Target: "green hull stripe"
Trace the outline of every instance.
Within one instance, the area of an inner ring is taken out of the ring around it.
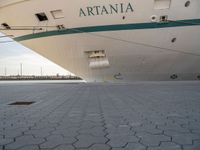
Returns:
[[[50,31],[26,35],[14,38],[15,41],[19,41],[18,42],[27,40],[40,38],[45,37],[63,35],[68,34],[87,33],[95,32],[110,31],[127,30],[131,30],[148,29],[167,28],[174,27],[191,26],[200,25],[200,19],[193,19],[191,20],[180,20],[175,22],[157,23],[146,23],[128,24],[109,25],[99,26],[95,26],[83,27],[67,29]]]

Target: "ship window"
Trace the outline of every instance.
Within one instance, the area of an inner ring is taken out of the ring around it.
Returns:
[[[171,4],[171,0],[155,0],[154,3],[154,9],[159,9],[157,10],[162,9],[169,9]]]
[[[66,29],[64,28],[66,27],[62,24],[63,25],[57,25],[58,30]]]
[[[175,43],[177,39],[178,38],[174,38],[170,41],[173,43]]]
[[[168,16],[160,16],[160,22],[167,22],[168,20]]]
[[[189,7],[191,2],[189,1],[188,0],[185,4],[185,7]]]
[[[57,19],[64,18],[64,15],[62,10],[55,10],[51,11],[51,13],[54,19]]]
[[[11,28],[7,23],[3,23],[1,24],[3,28],[7,29],[11,29]]]
[[[152,22],[156,22],[157,21],[157,17],[158,16],[155,15],[151,16],[151,20]]]
[[[39,21],[47,21],[48,19],[45,13],[43,12],[41,13],[39,13],[35,14]]]
[[[18,101],[16,102],[8,104],[11,105],[19,105],[23,106],[30,105],[36,103],[33,101]]]

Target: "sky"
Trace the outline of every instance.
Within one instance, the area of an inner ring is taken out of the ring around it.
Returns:
[[[0,33],[0,75],[16,75],[20,74],[20,64],[22,64],[23,71],[23,75],[41,75],[42,72],[42,75],[55,75],[57,74],[62,75],[66,75],[70,74],[69,72],[50,61],[40,55],[29,49],[16,42],[13,41],[9,38],[1,38],[1,36],[3,36],[4,35]]]

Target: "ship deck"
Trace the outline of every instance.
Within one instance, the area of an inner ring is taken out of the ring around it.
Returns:
[[[90,84],[82,83],[78,84],[54,83],[30,83],[0,84],[0,149],[5,150],[99,150],[200,150],[200,82],[178,82],[138,82],[130,84],[120,84],[98,83]],[[8,105],[19,101],[24,102],[36,102],[32,104],[28,103],[21,103],[22,105]]]

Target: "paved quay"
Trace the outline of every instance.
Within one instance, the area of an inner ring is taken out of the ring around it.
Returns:
[[[200,82],[196,81],[194,82],[140,82],[129,84],[117,84],[101,83],[90,84],[82,83],[78,84],[54,83],[38,83],[34,84],[30,83],[18,84],[0,84],[0,150],[200,150]],[[25,101],[27,102],[34,101],[32,105],[9,105],[10,103]]]

